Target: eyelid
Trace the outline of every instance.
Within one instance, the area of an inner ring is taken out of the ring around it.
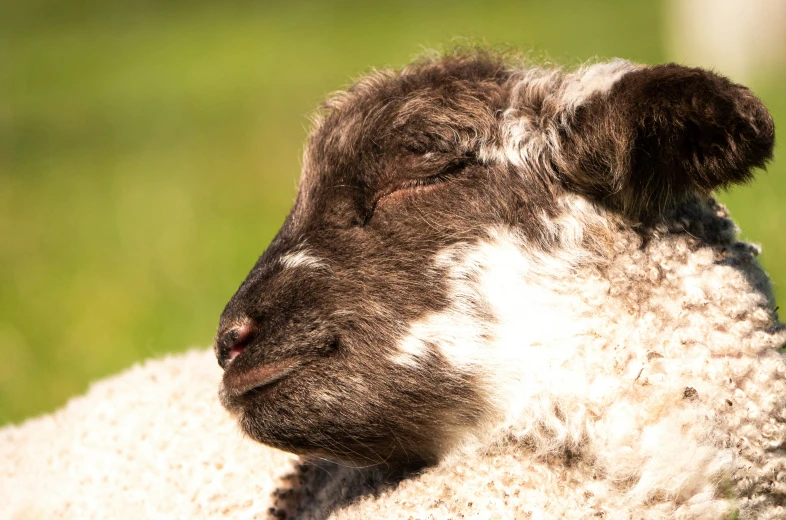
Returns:
[[[438,173],[426,177],[409,180],[380,192],[376,195],[368,213],[363,219],[361,227],[366,225],[373,216],[379,202],[397,193],[409,191],[419,191],[446,182],[455,178],[474,162],[474,154],[468,153],[457,160],[453,161],[444,168]]]
[[[441,169],[438,173],[425,177],[417,179],[412,179],[380,191],[374,197],[371,206],[358,224],[362,227],[366,226],[373,216],[376,210],[377,204],[381,201],[397,193],[409,191],[415,191],[426,190],[434,186],[441,184],[459,176],[467,167],[478,163],[474,152],[469,151],[451,161]]]
[[[448,173],[440,172],[440,173],[425,177],[408,180],[378,193],[374,200],[373,207],[382,200],[390,196],[400,192],[411,191],[416,191],[445,182],[455,177],[456,173]]]
[[[441,173],[422,178],[414,179],[407,181],[398,187],[394,189],[391,193],[411,188],[415,188],[424,187],[440,183],[448,180],[454,176],[454,174],[441,172]]]
[[[409,189],[429,186],[450,180],[464,171],[471,163],[475,156],[470,154],[466,154],[460,158],[451,162],[441,169],[438,173],[425,177],[408,180],[403,183],[388,189],[378,194],[375,198],[375,203],[384,198],[396,192]]]

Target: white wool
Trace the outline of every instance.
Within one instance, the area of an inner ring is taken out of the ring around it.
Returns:
[[[207,518],[223,516],[234,518],[253,518],[268,507],[269,497],[280,469],[291,464],[294,456],[253,443],[241,434],[234,421],[218,402],[216,391],[221,375],[212,351],[189,352],[136,366],[119,375],[94,384],[86,395],[72,400],[60,411],[0,430],[0,517],[13,519],[92,518]]]

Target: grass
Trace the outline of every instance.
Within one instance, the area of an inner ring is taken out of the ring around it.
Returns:
[[[571,64],[596,57],[620,56],[647,63],[664,61],[660,8],[656,3],[608,2],[400,2],[184,3],[89,1],[67,3],[40,0],[0,5],[0,281],[0,425],[50,410],[86,388],[88,382],[119,370],[140,359],[210,343],[221,309],[283,221],[293,199],[309,114],[329,92],[340,88],[371,67],[398,66],[430,48],[470,41],[527,48],[536,59]],[[724,196],[749,237],[765,245],[764,261],[778,283],[786,283],[786,273],[774,260],[786,254],[778,229],[786,214],[777,201],[786,191],[780,148],[772,170],[755,185]],[[775,84],[760,89],[778,121],[786,121],[786,107]]]

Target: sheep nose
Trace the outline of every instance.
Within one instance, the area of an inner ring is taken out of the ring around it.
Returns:
[[[247,322],[240,325],[234,325],[224,332],[219,334],[216,346],[216,353],[219,365],[225,370],[232,360],[243,352],[255,335],[255,328],[252,323]]]

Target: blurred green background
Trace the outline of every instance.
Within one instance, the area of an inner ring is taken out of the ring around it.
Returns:
[[[117,371],[141,359],[211,343],[219,313],[282,222],[294,197],[308,115],[326,95],[373,67],[400,66],[425,51],[473,41],[522,47],[538,58],[572,66],[590,58],[619,56],[648,64],[676,58],[667,52],[664,6],[657,2],[456,2],[170,2],[98,0],[61,2],[37,0],[0,4],[0,425],[53,409],[87,387],[88,382]],[[764,245],[763,261],[777,284],[786,284],[786,246],[780,234],[786,215],[778,199],[786,194],[784,147],[779,147],[768,174],[760,174],[757,183],[723,195],[748,238]],[[777,71],[751,85],[769,106],[781,129],[786,125],[786,101],[781,94],[786,75]]]

